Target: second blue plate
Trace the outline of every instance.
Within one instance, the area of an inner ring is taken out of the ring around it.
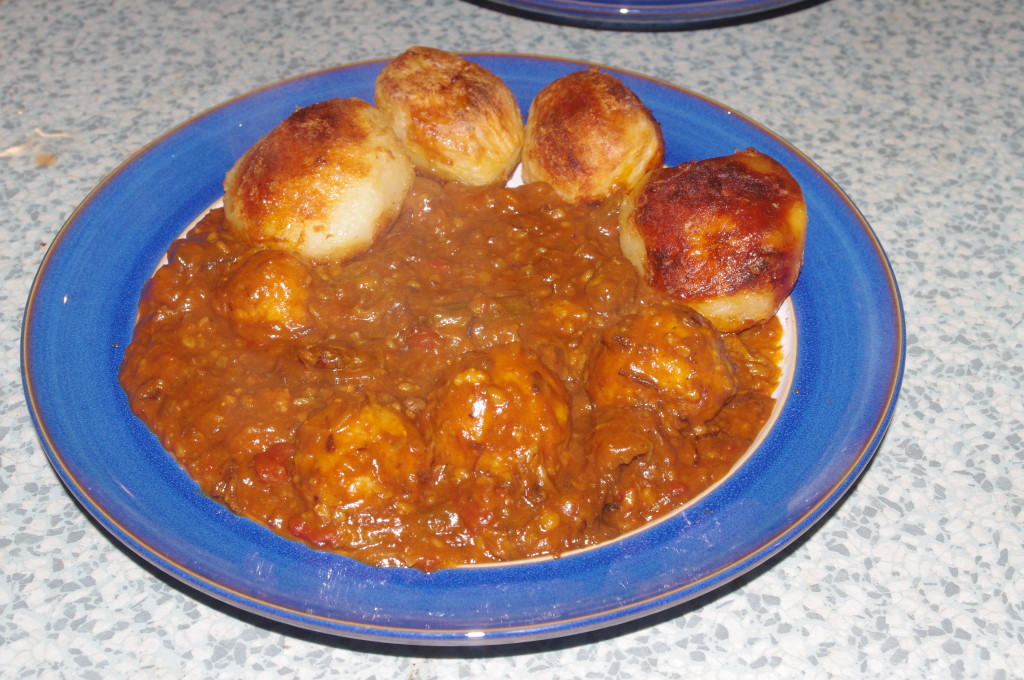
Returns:
[[[804,0],[686,0],[678,2],[667,2],[656,0],[633,0],[629,2],[610,0],[483,0],[482,4],[506,7],[534,17],[582,27],[625,30],[663,30],[700,27],[732,20],[747,18],[796,4]]]

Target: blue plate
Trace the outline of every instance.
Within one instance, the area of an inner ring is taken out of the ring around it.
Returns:
[[[699,27],[758,15],[799,3],[806,0],[686,0],[679,2],[668,2],[661,0],[635,0],[628,2],[613,0],[475,0],[479,4],[501,6],[519,11],[529,16],[582,27],[628,30],[662,30]]]
[[[668,163],[728,154],[751,145],[783,162],[804,189],[810,220],[804,268],[792,298],[799,341],[791,391],[777,422],[744,465],[710,493],[675,516],[617,542],[553,560],[423,574],[414,570],[377,568],[284,539],[208,499],[129,409],[116,374],[132,329],[140,291],[172,241],[222,193],[222,178],[238,156],[297,107],[333,97],[373,98],[374,80],[385,61],[373,61],[304,75],[237,98],[183,124],[142,149],[100,184],[69,219],[47,253],[28,300],[22,343],[23,375],[31,411],[50,462],[73,496],[114,536],[160,569],[199,590],[251,612],[308,629],[376,641],[449,645],[514,642],[578,633],[653,613],[720,587],[773,555],[818,521],[864,471],[888,424],[901,380],[904,357],[904,323],[896,284],[879,242],[855,207],[820,169],[784,141],[738,113],[674,85],[611,69],[647,103],[664,128]],[[480,54],[468,56],[501,76],[513,89],[524,112],[537,91],[555,78],[591,65],[540,57]]]

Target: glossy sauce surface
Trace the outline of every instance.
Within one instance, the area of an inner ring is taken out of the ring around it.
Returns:
[[[608,540],[679,507],[730,471],[771,414],[779,370],[781,327],[776,319],[737,335],[718,335],[700,316],[644,285],[618,247],[616,201],[592,208],[564,205],[546,185],[473,188],[416,179],[398,223],[368,252],[346,262],[315,266],[291,253],[250,248],[225,230],[222,211],[216,209],[173,247],[143,293],[135,335],[119,374],[133,409],[206,492],[232,509],[290,537],[382,566],[411,566],[423,570],[556,554]]]

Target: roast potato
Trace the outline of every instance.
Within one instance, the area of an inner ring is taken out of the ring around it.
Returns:
[[[532,102],[528,117],[522,157],[522,175],[525,182],[545,181],[565,200],[574,203],[595,203],[617,191],[631,188],[649,171],[663,165],[664,144],[660,126],[636,95],[616,77],[595,68],[570,74],[554,81],[541,90]]]
[[[700,312],[721,332],[736,332],[771,318],[793,289],[802,264],[808,213],[799,184],[779,162],[751,148],[728,156],[695,161],[653,171],[624,198],[620,211],[620,241],[624,254],[633,262],[647,282]]]
[[[394,132],[375,108],[360,99],[330,99],[297,110],[245,153],[225,177],[224,212],[230,228],[254,245],[297,253],[315,261],[342,259],[364,251],[397,217],[415,172]]]
[[[405,147],[409,156],[423,174],[439,179],[477,186],[506,181],[518,165],[523,137],[522,115],[511,91],[500,78],[488,70],[455,54],[427,47],[412,47],[390,62],[378,76],[375,89],[375,104],[383,113]]]

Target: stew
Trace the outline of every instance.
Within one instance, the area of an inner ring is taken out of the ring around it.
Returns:
[[[400,219],[373,248],[349,261],[314,265],[289,252],[249,248],[225,230],[222,210],[214,210],[173,246],[143,292],[135,334],[119,374],[132,408],[208,495],[281,534],[376,565],[435,569],[561,553],[611,539],[679,507],[728,473],[768,420],[780,374],[781,325],[776,319],[736,335],[719,335],[701,317],[643,284],[619,249],[616,199],[591,207],[566,205],[544,184],[477,188],[416,178]]]

